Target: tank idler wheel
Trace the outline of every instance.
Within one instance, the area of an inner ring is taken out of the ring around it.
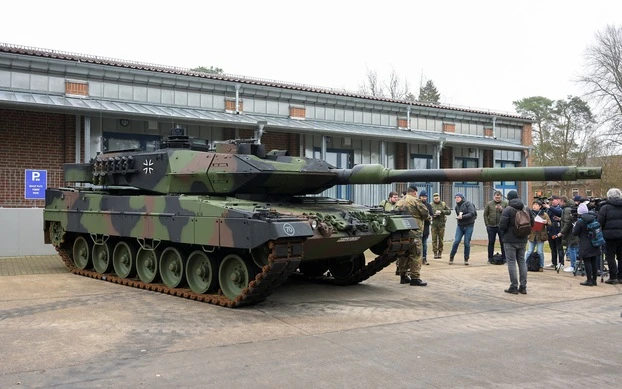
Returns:
[[[218,284],[216,274],[214,273],[217,268],[217,264],[215,260],[202,251],[196,250],[189,255],[186,266],[186,277],[188,284],[192,291],[200,294],[215,290]]]
[[[255,275],[255,271],[251,260],[246,261],[236,254],[228,254],[222,261],[219,270],[219,282],[221,289],[225,296],[232,300],[239,296],[248,285],[250,281],[254,279]]]
[[[136,248],[133,246],[123,241],[119,241],[116,245],[113,252],[113,265],[115,273],[121,278],[130,278],[134,277],[136,269],[135,263],[136,257]]]
[[[112,268],[112,263],[110,250],[108,242],[101,244],[94,244],[92,251],[93,266],[96,271],[101,274],[108,273]]]
[[[174,288],[180,286],[184,283],[184,259],[182,253],[174,247],[167,247],[162,253],[160,257],[159,269],[161,278],[164,284],[170,288]]]
[[[78,236],[73,245],[73,260],[76,267],[82,270],[86,269],[90,266],[91,262],[90,250],[91,244],[82,236]]]
[[[353,256],[349,258],[346,257],[333,259],[329,265],[329,270],[333,277],[338,280],[342,280],[346,279],[351,276],[357,271],[365,266],[365,258],[364,254],[359,254]]]
[[[148,249],[140,248],[137,253],[136,258],[136,268],[138,276],[140,280],[146,283],[151,283],[155,281],[158,275],[158,252],[154,249]]]

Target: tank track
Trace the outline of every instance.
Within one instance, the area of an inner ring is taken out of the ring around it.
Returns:
[[[400,254],[404,254],[411,246],[413,242],[408,230],[406,231],[399,231],[391,234],[388,240],[387,246],[384,252],[365,266],[352,273],[350,276],[342,279],[336,279],[332,277],[325,276],[317,277],[306,277],[316,282],[324,284],[330,284],[342,286],[357,284],[369,278],[385,268],[395,261]]]
[[[235,308],[252,305],[262,301],[268,297],[274,289],[283,283],[292,274],[296,271],[302,259],[302,255],[296,256],[289,255],[281,257],[277,256],[277,252],[289,253],[289,244],[302,244],[301,240],[291,239],[285,240],[273,241],[269,243],[271,251],[268,257],[268,262],[242,292],[242,293],[232,300],[220,293],[204,294],[197,293],[188,288],[171,288],[163,284],[155,283],[146,283],[138,279],[121,278],[111,273],[102,274],[91,270],[84,270],[77,268],[66,250],[57,246],[56,249],[65,265],[71,273],[83,276],[128,286],[172,295],[198,301],[230,308]]]

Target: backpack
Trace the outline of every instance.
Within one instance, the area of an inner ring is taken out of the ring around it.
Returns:
[[[531,221],[531,217],[526,206],[521,210],[517,210],[515,214],[515,236],[520,237],[528,237],[532,230]]]
[[[498,265],[503,265],[507,262],[506,261],[500,253],[496,253],[492,256],[491,260],[491,264]]]
[[[539,254],[535,251],[531,253],[527,259],[527,270],[536,272],[539,271],[540,265],[540,261]]]
[[[604,236],[603,235],[601,226],[597,220],[595,220],[586,225],[588,232],[588,237],[590,238],[591,242],[594,247],[599,247],[605,244]]]

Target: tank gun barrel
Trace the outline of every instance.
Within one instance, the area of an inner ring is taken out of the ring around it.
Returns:
[[[416,182],[451,182],[474,181],[482,182],[503,181],[573,181],[581,179],[601,179],[602,167],[551,166],[543,167],[519,167],[497,168],[465,168],[443,169],[411,170],[390,169],[378,164],[359,165],[349,169],[340,169],[338,184],[362,184],[375,183]]]

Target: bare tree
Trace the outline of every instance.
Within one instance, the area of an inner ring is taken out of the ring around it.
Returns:
[[[406,99],[410,95],[408,81],[406,80],[402,83],[400,78],[393,68],[390,74],[388,82],[385,85],[388,92],[388,97],[395,99]]]
[[[365,83],[359,86],[359,92],[369,95],[377,97],[384,97],[384,92],[381,84],[378,78],[376,70],[369,70],[368,68],[367,75],[367,79]]]
[[[365,83],[359,86],[359,92],[365,94],[377,97],[386,97],[398,100],[415,100],[413,95],[409,89],[409,85],[407,80],[402,81],[397,72],[393,69],[389,75],[387,82],[382,82],[379,78],[376,71],[367,69],[367,79]]]
[[[609,24],[604,30],[596,33],[595,42],[586,49],[586,61],[584,75],[578,79],[587,89],[586,97],[594,102],[601,115],[601,122],[605,125],[603,130],[604,140],[618,146],[622,146],[622,27],[616,27]]]

